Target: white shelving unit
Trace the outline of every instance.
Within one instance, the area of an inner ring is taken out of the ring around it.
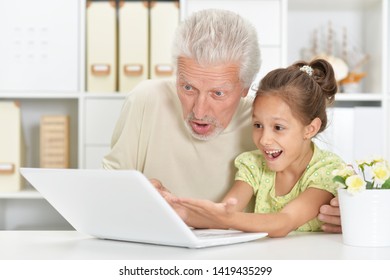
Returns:
[[[347,161],[379,154],[389,159],[389,107],[387,99],[389,89],[388,78],[388,54],[390,50],[388,35],[389,6],[387,0],[348,0],[344,1],[330,0],[325,2],[318,0],[289,0],[287,9],[288,19],[288,30],[287,65],[302,58],[303,54],[308,53],[311,48],[317,48],[317,52],[332,50],[331,54],[340,57],[344,55],[343,50],[350,52],[357,50],[370,56],[368,62],[359,70],[368,74],[362,80],[359,92],[353,93],[337,93],[335,106],[331,109],[333,117],[328,131],[323,134],[326,141],[324,146],[337,152]],[[330,38],[332,43],[329,49],[329,26],[333,31]],[[347,38],[347,44],[343,45],[343,35]]]
[[[390,160],[390,59],[389,52],[390,8],[387,0],[330,0],[326,1],[316,0],[243,0],[239,1],[225,0],[180,0],[182,18],[193,10],[209,7],[229,8],[229,5],[242,14],[249,13],[247,17],[258,19],[257,26],[259,30],[263,58],[262,75],[273,68],[287,65],[300,58],[301,49],[310,46],[310,37],[314,29],[327,25],[330,20],[334,27],[347,27],[349,36],[366,52],[370,54],[370,60],[364,69],[367,73],[360,93],[337,94],[335,109],[346,110],[371,108],[383,110],[382,125],[377,129],[377,123],[364,123],[362,128],[372,132],[371,136],[382,130],[383,135],[374,146],[380,146],[385,156]],[[85,93],[85,0],[63,0],[73,2],[79,21],[77,33],[78,39],[78,53],[77,58],[80,72],[76,70],[77,90],[67,91],[63,90],[43,91],[26,89],[14,91],[0,89],[0,100],[18,100],[21,104],[23,120],[23,128],[27,147],[26,166],[39,167],[39,143],[38,126],[40,116],[47,113],[58,113],[69,114],[71,118],[71,168],[99,168],[99,159],[108,151],[111,134],[124,99],[126,95],[118,93]],[[37,228],[62,229],[70,227],[54,209],[30,186],[21,191],[13,193],[0,193],[0,229],[33,229]],[[341,135],[332,135],[331,140],[338,142],[355,143],[354,135],[347,135],[348,129]],[[37,6],[49,3],[53,0],[37,0]],[[260,15],[264,9],[257,8],[262,4],[268,9],[265,16]],[[10,1],[0,0],[0,10]],[[96,134],[96,127],[103,129],[101,134]],[[266,23],[276,21],[275,25]],[[369,141],[365,146],[370,146]]]

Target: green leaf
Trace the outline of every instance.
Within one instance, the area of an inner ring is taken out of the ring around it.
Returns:
[[[337,182],[342,184],[345,185],[345,180],[342,176],[338,175],[334,177],[333,178],[333,182]]]
[[[373,187],[374,183],[369,181],[366,181],[366,189],[373,189]]]
[[[387,179],[384,183],[381,188],[384,189],[390,189],[390,179]]]

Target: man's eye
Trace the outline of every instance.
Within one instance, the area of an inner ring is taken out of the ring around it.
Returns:
[[[187,84],[186,86],[185,84],[183,88],[187,91],[188,91],[192,90],[192,86]]]
[[[219,97],[226,95],[223,93],[225,92],[219,91],[215,91],[215,93],[214,94]]]

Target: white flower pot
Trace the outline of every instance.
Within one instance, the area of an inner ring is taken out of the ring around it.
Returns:
[[[356,194],[350,194],[344,189],[339,189],[338,192],[340,206],[343,237],[344,244],[354,246],[380,247],[385,246],[390,246],[390,189],[382,190],[365,190]]]

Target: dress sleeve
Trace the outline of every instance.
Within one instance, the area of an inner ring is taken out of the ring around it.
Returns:
[[[235,181],[242,181],[247,183],[253,187],[255,195],[259,188],[259,182],[261,181],[261,177],[263,172],[263,166],[261,158],[259,154],[255,152],[246,152],[239,155],[235,160],[235,166],[237,170],[235,177]]]
[[[337,195],[337,190],[339,186],[333,182],[334,175],[332,175],[333,170],[338,169],[343,163],[342,159],[333,153],[326,151],[321,151],[321,155],[319,156],[318,160],[309,166],[305,176],[305,179],[302,185],[308,187],[312,187],[325,190],[331,193],[335,196]]]

